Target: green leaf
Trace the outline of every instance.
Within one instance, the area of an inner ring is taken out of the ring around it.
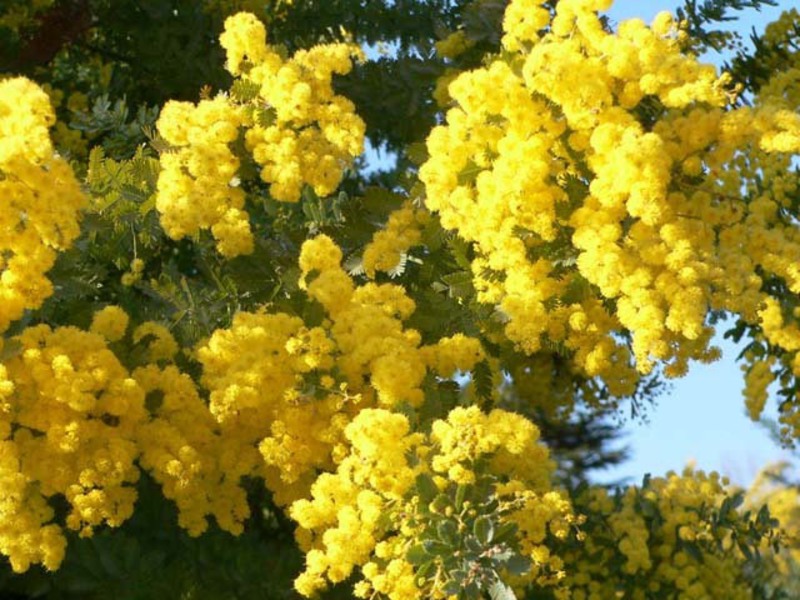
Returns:
[[[759,525],[766,526],[770,524],[771,520],[770,513],[768,505],[762,505],[757,514],[756,520]]]
[[[484,168],[479,166],[472,161],[468,161],[467,165],[458,173],[458,184],[461,186],[470,184],[474,182],[478,174],[485,170]]]
[[[422,142],[417,142],[408,145],[406,148],[406,155],[412,163],[418,166],[423,164],[429,157],[426,144]]]
[[[258,108],[255,113],[256,119],[259,125],[263,127],[268,127],[272,125],[276,120],[277,116],[276,110],[271,107],[266,109],[262,108]]]
[[[253,100],[259,95],[260,89],[260,85],[248,79],[236,79],[233,84],[230,91],[231,95],[233,98],[242,102],[248,102]]]
[[[417,569],[415,574],[417,578],[426,578],[433,573],[436,567],[436,561],[430,560],[424,563]]]
[[[494,523],[491,518],[485,515],[480,515],[475,521],[473,527],[473,533],[482,544],[489,545],[494,537],[495,530]]]
[[[449,506],[451,506],[451,501],[448,495],[441,493],[434,498],[432,504],[435,512],[442,512]]]
[[[464,501],[471,490],[471,486],[463,484],[461,484],[456,488],[455,503],[455,508],[457,512],[461,511]]]
[[[452,544],[445,543],[434,540],[424,540],[423,545],[424,549],[427,554],[444,556],[452,554],[455,549]]]
[[[528,558],[519,554],[515,554],[507,560],[503,562],[502,566],[510,573],[520,576],[529,573],[532,567],[532,561]]]
[[[446,520],[439,523],[437,527],[437,536],[444,542],[453,545],[457,543],[459,538],[457,525],[451,520]]]
[[[442,228],[438,218],[431,218],[425,226],[422,232],[422,243],[432,252],[436,252],[442,247],[445,237],[445,232]]]
[[[449,274],[442,277],[442,281],[447,285],[448,295],[452,298],[464,299],[474,294],[473,280],[471,272],[467,271],[461,271]]]
[[[444,591],[446,595],[455,597],[459,595],[462,590],[462,585],[461,580],[451,579],[444,585]]]
[[[384,218],[391,212],[399,208],[406,197],[381,187],[367,187],[363,197],[363,202],[364,206],[368,212],[378,217]]]
[[[692,542],[683,542],[681,545],[681,549],[693,559],[699,563],[703,563],[703,555],[699,547],[696,543]]]
[[[488,361],[484,360],[476,364],[472,371],[472,378],[475,391],[479,398],[490,401],[494,387],[491,368]]]
[[[496,532],[494,536],[494,543],[508,542],[517,534],[518,527],[515,523],[509,522],[503,522],[496,528]]]
[[[737,540],[737,544],[740,550],[747,560],[753,560],[753,553],[749,547],[745,542],[741,540]]]
[[[656,504],[652,501],[648,499],[641,497],[639,505],[639,511],[644,517],[649,518],[653,518],[658,514],[658,510]]]
[[[447,239],[447,245],[457,265],[464,271],[471,273],[472,265],[472,261],[470,255],[470,244],[462,238],[455,235],[450,235]]]
[[[491,600],[516,600],[516,596],[511,588],[500,580],[497,580],[491,584],[488,590]]]
[[[421,565],[430,560],[431,556],[426,550],[423,544],[417,544],[409,548],[406,554],[406,560],[413,565]]]
[[[16,356],[19,355],[22,350],[22,345],[17,339],[9,339],[7,340],[3,340],[3,344],[0,348],[0,363],[7,361]]]
[[[728,516],[732,508],[732,502],[730,497],[726,497],[723,501],[720,508],[717,519],[718,523],[722,524],[726,524],[728,520]]]
[[[439,492],[438,488],[429,474],[425,473],[420,473],[416,478],[416,488],[420,499],[427,503],[434,499]]]

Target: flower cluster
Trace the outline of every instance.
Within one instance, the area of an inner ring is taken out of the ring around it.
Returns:
[[[451,377],[456,370],[467,371],[484,357],[478,340],[461,335],[441,340],[437,345],[420,347],[421,336],[416,330],[404,328],[403,323],[414,311],[416,305],[401,286],[370,283],[357,287],[341,266],[342,252],[329,236],[321,235],[303,244],[299,261],[302,273],[301,285],[307,288],[310,297],[323,305],[330,322],[330,333],[337,346],[337,367],[353,390],[362,394],[369,403],[376,394],[377,404],[391,408],[405,402],[417,407],[425,400],[421,387],[428,368],[436,369],[443,377]]]
[[[11,322],[21,317],[26,309],[38,308],[52,292],[52,285],[45,275],[55,262],[57,252],[67,249],[79,234],[78,213],[87,201],[69,164],[54,152],[48,130],[55,122],[55,116],[47,94],[33,82],[24,78],[0,80],[0,196],[3,200],[3,208],[0,212],[0,332],[5,331]]]
[[[320,236],[304,243],[300,254],[301,282],[310,298],[321,303],[328,316],[321,326],[307,327],[300,318],[283,313],[238,313],[229,328],[217,330],[196,352],[203,367],[202,383],[210,393],[209,410],[220,427],[220,431],[241,462],[235,473],[263,476],[280,505],[306,495],[319,470],[331,469],[344,454],[343,429],[361,409],[377,404],[392,407],[405,402],[417,406],[425,400],[421,385],[429,367],[445,378],[470,369],[484,357],[479,341],[459,334],[429,346],[420,346],[419,332],[403,328],[403,320],[413,312],[414,304],[399,286],[368,284],[357,288],[341,266],[341,251],[328,236]]]
[[[14,341],[19,347],[18,353],[5,362],[0,394],[0,509],[4,516],[0,530],[0,551],[9,557],[15,571],[25,571],[31,562],[41,562],[51,570],[60,564],[66,543],[59,525],[53,523],[54,513],[47,500],[62,494],[70,506],[66,526],[88,536],[98,524],[119,525],[132,514],[136,493],[132,485],[138,480],[139,471],[135,464],[138,453],[136,440],[137,428],[145,420],[144,392],[108,348],[103,336],[71,327],[52,329],[44,324],[24,330]]]
[[[761,550],[775,559],[773,568],[778,578],[789,576],[800,563],[800,490],[796,476],[796,465],[789,462],[776,462],[763,467],[746,492],[746,507],[756,510],[765,505],[769,508],[770,515],[779,521],[782,543],[780,547],[769,548],[766,543],[762,545]],[[800,584],[794,577],[792,589],[800,590]]]
[[[239,128],[243,121],[243,110],[222,96],[213,99],[200,101],[196,106],[187,102],[169,101],[162,110],[157,124],[159,133],[176,149],[162,153],[156,206],[161,215],[161,223],[167,235],[175,239],[195,235],[202,229],[209,228],[217,241],[217,248],[223,256],[232,257],[253,252],[253,241],[247,213],[243,210],[246,195],[234,180],[241,163],[229,146],[239,137]]]
[[[289,512],[299,524],[298,540],[306,552],[306,570],[296,579],[296,589],[307,596],[349,577],[358,566],[364,579],[355,585],[356,596],[367,598],[377,593],[394,600],[446,597],[448,552],[466,553],[466,539],[474,528],[478,532],[476,556],[489,557],[509,546],[529,558],[532,566],[521,580],[520,585],[539,579],[546,572],[561,568],[561,560],[542,551],[542,542],[551,535],[564,539],[574,518],[568,501],[549,487],[553,466],[546,449],[538,444],[538,429],[523,417],[496,409],[487,415],[475,407],[453,410],[445,420],[435,421],[431,434],[412,433],[407,417],[382,409],[363,409],[344,430],[351,449],[334,472],[321,475],[311,489],[311,499],[296,501]],[[469,529],[478,514],[485,518],[490,504],[500,502],[498,524],[513,523],[506,531],[520,533],[502,542],[480,524]],[[422,544],[431,529],[439,532],[438,544]],[[478,561],[476,557],[473,576],[478,577]],[[465,484],[478,484],[468,493]],[[419,566],[421,561],[431,563],[426,567]]]
[[[707,474],[687,469],[681,476],[671,472],[665,477],[646,480],[641,488],[631,487],[615,499],[602,489],[596,487],[574,502],[587,516],[582,547],[573,552],[565,552],[565,586],[571,593],[563,598],[586,600],[614,597],[619,590],[630,590],[632,598],[644,598],[656,595],[684,599],[719,598],[752,599],[752,590],[743,575],[746,556],[736,548],[736,536],[751,527],[744,515],[733,508],[733,500],[725,488],[726,481],[716,473]]]
[[[15,571],[26,571],[31,563],[41,563],[51,570],[60,566],[66,544],[61,524],[48,501],[61,494],[71,506],[64,525],[88,537],[98,525],[118,526],[131,516],[137,495],[135,485],[143,468],[161,484],[164,495],[177,503],[180,525],[196,536],[207,528],[207,516],[212,514],[221,528],[239,534],[249,511],[240,477],[258,474],[258,452],[251,446],[250,454],[219,426],[190,377],[171,365],[162,369],[154,363],[172,359],[178,345],[164,326],[148,321],[132,329],[131,342],[146,342],[145,365],[129,374],[107,345],[127,339],[130,318],[121,308],[111,305],[94,314],[90,332],[70,327],[51,329],[45,325],[27,328],[9,344],[12,356],[0,368],[0,509],[6,517],[0,527],[0,552],[8,556]]]
[[[359,48],[350,44],[327,44],[296,52],[291,58],[283,60],[278,49],[266,44],[266,34],[263,24],[250,13],[240,13],[227,19],[220,42],[227,52],[227,67],[230,73],[259,88],[258,102],[268,113],[268,119],[257,119],[246,135],[247,148],[261,168],[261,179],[270,185],[270,193],[277,201],[298,202],[304,184],[310,185],[319,197],[331,195],[340,182],[344,167],[363,151],[364,123],[356,114],[353,103],[332,91],[333,74],[347,74],[352,68],[351,56],[360,56]]]
[[[301,211],[282,209],[274,243],[257,245],[252,227],[281,202],[315,201],[332,194],[362,149],[365,130],[350,101],[334,93],[334,76],[347,74],[360,51],[351,44],[319,45],[293,54],[267,43],[264,25],[248,12],[227,18],[220,42],[235,81],[230,93],[193,102],[167,102],[158,119],[160,167],[153,202],[168,237],[211,235],[226,259],[260,250],[278,262],[266,272],[254,270],[257,260],[214,266],[208,256],[161,244],[146,218],[149,200],[110,216],[115,235],[85,234],[129,253],[104,270],[109,249],[66,255],[62,275],[99,269],[115,281],[92,280],[94,312],[87,330],[53,323],[82,321],[82,299],[68,289],[63,300],[32,314],[54,290],[46,276],[58,254],[76,241],[84,196],[68,163],[54,151],[49,130],[65,94],[19,78],[0,79],[0,514],[0,552],[18,573],[37,563],[54,570],[63,561],[68,529],[81,537],[122,523],[132,515],[143,472],[177,508],[178,524],[194,537],[213,527],[239,535],[251,513],[250,484],[264,481],[272,505],[293,519],[306,564],[294,587],[307,598],[352,578],[355,598],[406,600],[529,594],[561,600],[751,598],[755,567],[748,548],[769,550],[775,524],[766,508],[754,514],[737,510],[744,496],[730,496],[720,476],[687,470],[612,494],[602,487],[578,487],[573,498],[553,484],[557,468],[528,414],[542,415],[544,422],[575,415],[575,402],[633,394],[658,375],[681,376],[691,360],[714,360],[710,340],[719,316],[732,313],[752,343],[744,354],[747,410],[758,420],[774,381],[797,394],[800,366],[800,240],[796,156],[800,149],[800,64],[792,51],[759,87],[752,107],[732,103],[739,89],[686,51],[686,34],[663,12],[649,25],[633,19],[612,32],[598,14],[611,0],[508,0],[501,50],[476,69],[457,73],[479,49],[467,25],[435,45],[449,69],[439,81],[435,97],[447,111],[426,141],[430,157],[420,168],[426,207],[411,168],[399,180],[412,191],[363,249],[364,278],[356,279],[342,266],[343,250],[331,236],[290,231]],[[797,492],[767,489],[763,499],[788,519],[783,532],[793,546],[778,559],[797,560]],[[177,306],[180,337],[207,336],[191,348],[182,348],[166,324],[130,318],[164,309]],[[798,11],[789,11],[766,32],[767,44],[788,46],[797,35]],[[426,244],[412,286],[378,283],[399,271],[412,248]],[[465,269],[476,291],[437,297],[435,280],[463,277]],[[342,231],[337,220],[313,219],[350,248],[364,241],[363,230]],[[800,402],[784,402],[783,426],[800,435]],[[218,275],[216,288],[187,275],[191,262]],[[414,314],[417,298],[450,317],[439,321]],[[81,149],[85,139],[61,126],[62,148]],[[207,10],[225,11],[253,0],[206,0]],[[66,100],[69,111],[85,107],[87,97],[76,91]],[[576,437],[606,435],[579,419]],[[457,330],[484,327],[486,344]],[[125,306],[146,302],[132,314],[106,302],[115,297]],[[258,288],[254,273],[265,273],[273,291]],[[475,20],[496,9],[477,1]],[[276,19],[291,1],[270,3]],[[137,173],[148,185],[157,175],[148,168]],[[265,201],[264,210],[248,204],[248,194]],[[51,0],[34,0],[29,16]]]
[[[389,272],[400,264],[405,253],[412,247],[420,243],[422,235],[422,229],[429,219],[427,211],[415,208],[411,202],[407,201],[398,209],[391,213],[383,229],[375,233],[369,244],[365,247],[363,255],[363,266],[366,273],[369,277],[374,277],[377,271]]]
[[[297,52],[291,59],[284,59],[278,49],[267,45],[264,25],[251,13],[239,13],[227,19],[219,41],[227,52],[227,68],[241,83],[255,87],[254,98],[239,100],[223,95],[197,103],[171,101],[164,106],[157,124],[159,133],[173,148],[162,153],[156,205],[166,233],[176,240],[210,228],[220,253],[228,258],[251,253],[254,242],[245,205],[246,195],[241,185],[241,160],[254,160],[261,168],[261,179],[270,186],[270,193],[276,200],[294,202],[299,200],[304,185],[309,185],[321,197],[330,195],[339,186],[344,170],[363,150],[364,126],[350,101],[334,93],[331,84],[332,75],[349,73],[354,47],[346,44],[323,45]],[[246,157],[234,142],[242,140],[247,151]]]
[[[753,324],[763,321],[765,338],[793,355],[799,344],[795,326],[772,314],[764,282],[769,276],[783,279],[792,293],[800,292],[800,232],[780,214],[796,189],[796,177],[790,173],[791,154],[800,151],[800,118],[775,91],[756,108],[729,108],[728,78],[682,51],[682,34],[667,13],[659,14],[649,28],[639,19],[622,22],[615,34],[606,31],[596,11],[608,8],[609,0],[562,0],[553,14],[538,1],[513,0],[505,13],[503,46],[507,52],[484,67],[461,74],[448,87],[455,105],[446,113],[446,124],[434,128],[427,141],[430,158],[420,169],[429,208],[439,213],[442,224],[474,244],[478,254],[472,265],[479,301],[496,305],[506,318],[505,335],[528,355],[541,351],[544,338],[567,349],[577,373],[601,378],[613,395],[632,394],[638,379],[659,364],[668,376],[683,375],[690,360],[713,361],[719,350],[708,346],[714,329],[706,321],[711,310],[731,311]]]
[[[800,12],[796,7],[783,12],[777,20],[766,26],[763,36],[766,51],[759,58],[762,67],[761,72],[770,74],[768,79],[759,81],[761,85],[759,91],[760,95],[774,96],[779,95],[792,106],[796,106],[800,100],[800,53],[797,48],[797,44],[800,39],[800,34],[797,27],[800,22]]]
[[[146,394],[150,419],[138,428],[137,441],[141,454],[139,461],[141,467],[149,471],[162,488],[165,497],[174,501],[178,509],[178,523],[192,535],[198,535],[207,529],[207,515],[213,515],[219,527],[235,534],[242,533],[242,522],[250,515],[245,492],[241,485],[241,477],[255,472],[254,461],[242,457],[242,449],[224,435],[190,377],[172,366],[161,369],[154,364],[134,370],[133,377]],[[248,458],[255,459],[252,448]]]
[[[226,439],[227,451],[239,462],[234,473],[264,476],[278,503],[285,504],[306,493],[318,470],[332,467],[332,454],[341,437],[341,429],[350,420],[348,415],[359,398],[337,389],[311,389],[305,385],[306,378],[315,377],[328,383],[332,378],[325,373],[332,368],[334,345],[323,328],[306,328],[300,318],[284,314],[237,313],[230,328],[217,330],[196,353],[203,366],[202,384],[210,391],[209,409]]]

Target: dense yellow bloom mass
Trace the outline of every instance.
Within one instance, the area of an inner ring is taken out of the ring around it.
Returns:
[[[217,265],[202,244],[189,253],[163,242],[148,215],[150,201],[137,196],[112,219],[113,233],[89,226],[81,243],[119,244],[113,281],[94,279],[89,330],[54,324],[84,300],[70,297],[33,313],[53,291],[45,273],[78,236],[83,193],[67,162],[54,151],[48,128],[76,151],[87,140],[54,123],[54,109],[67,95],[20,78],[0,80],[0,552],[18,573],[37,563],[56,570],[64,558],[68,529],[81,536],[121,524],[133,514],[140,476],[147,473],[177,509],[178,525],[194,537],[213,527],[242,534],[254,505],[253,482],[266,484],[270,510],[282,510],[297,523],[296,540],[306,558],[295,589],[309,598],[353,577],[355,598],[405,600],[485,596],[494,585],[557,600],[752,598],[748,547],[768,548],[774,525],[768,513],[744,514],[720,477],[687,470],[612,494],[600,487],[569,493],[553,485],[557,468],[529,415],[574,416],[577,401],[632,394],[654,368],[679,377],[693,360],[714,360],[713,324],[720,313],[739,316],[753,342],[744,356],[746,409],[758,420],[774,381],[790,389],[800,375],[800,231],[797,220],[798,179],[792,168],[800,148],[800,54],[790,51],[759,84],[753,107],[735,107],[729,79],[685,52],[686,34],[663,12],[649,26],[635,19],[610,32],[598,14],[611,0],[509,0],[503,23],[502,50],[473,70],[457,73],[481,45],[466,25],[435,45],[447,66],[434,97],[446,111],[426,141],[430,157],[418,171],[427,196],[410,168],[399,178],[409,195],[363,248],[364,278],[349,275],[342,256],[370,239],[350,207],[313,224],[316,237],[290,228],[312,220],[272,201],[312,203],[333,193],[363,147],[365,128],[352,102],[334,92],[334,77],[347,74],[361,53],[353,44],[326,44],[293,53],[267,43],[265,26],[249,12],[228,17],[220,41],[235,85],[214,97],[166,103],[157,122],[160,173],[141,167],[142,189],[153,183],[161,227],[173,239],[211,235],[225,259],[262,250],[253,260]],[[783,533],[793,546],[780,558],[797,560],[797,491],[769,491],[769,504],[787,518]],[[765,35],[769,45],[790,47],[797,36],[798,11],[788,11]],[[441,297],[436,284],[466,270],[477,290]],[[67,256],[65,274],[101,266],[111,245],[87,256]],[[384,284],[382,272],[394,277],[416,246],[414,278]],[[253,233],[276,213],[275,239],[258,245]],[[786,432],[800,434],[799,402],[781,416]],[[258,4],[249,0],[206,0],[209,11]],[[431,326],[431,315],[414,315],[418,304],[454,312]],[[87,96],[73,92],[65,107],[86,108]],[[270,3],[273,18],[282,19],[290,1]],[[188,348],[178,344],[194,335],[204,339]],[[465,335],[481,325],[485,340]],[[159,321],[138,321],[135,315],[158,315]],[[83,322],[81,309],[65,322]],[[276,259],[261,272],[256,263]]]
[[[360,393],[370,402],[376,393],[379,405],[393,407],[405,402],[418,407],[425,398],[421,386],[428,367],[448,378],[457,370],[468,371],[484,357],[478,340],[461,335],[443,339],[435,345],[420,347],[421,335],[414,329],[404,329],[403,322],[414,312],[415,304],[402,287],[396,285],[368,283],[358,288],[340,265],[342,252],[329,237],[322,235],[304,243],[300,253],[301,283],[307,287],[309,296],[322,304],[329,318],[331,336],[336,342],[338,353],[336,364],[353,391]]]
[[[782,321],[776,302],[761,287],[768,276],[783,278],[792,294],[800,292],[800,232],[780,215],[798,185],[790,169],[791,156],[800,150],[800,117],[776,88],[763,93],[758,108],[730,108],[726,77],[681,51],[681,33],[666,12],[658,16],[650,28],[638,20],[623,21],[615,34],[604,30],[596,11],[608,8],[609,1],[562,0],[552,17],[538,1],[513,0],[506,11],[503,43],[507,53],[483,68],[463,73],[448,88],[455,105],[446,113],[446,124],[435,128],[427,141],[430,158],[419,171],[427,190],[427,206],[440,214],[442,224],[474,244],[479,254],[472,266],[480,301],[496,305],[506,318],[505,335],[527,354],[541,350],[543,338],[566,347],[576,370],[602,379],[614,395],[630,394],[639,376],[660,365],[670,377],[684,374],[689,360],[713,360],[719,352],[708,345],[714,329],[706,322],[710,310],[728,310],[754,324],[763,321],[765,338],[794,356],[800,345],[796,327]]]
[[[304,376],[324,373],[332,367],[333,343],[322,328],[305,328],[301,319],[284,314],[238,313],[229,329],[216,331],[198,351],[198,356],[203,365],[203,384],[210,392],[210,411],[227,439],[226,451],[237,460],[236,473],[262,474],[282,505],[306,493],[317,471],[333,466],[331,455],[354,403],[358,400],[345,394],[323,391],[319,397],[305,389]]]
[[[331,82],[334,74],[347,74],[352,66],[351,57],[358,54],[357,48],[347,44],[329,44],[298,51],[292,58],[284,59],[278,49],[267,45],[264,25],[251,13],[239,13],[227,19],[220,41],[227,54],[227,68],[241,83],[255,87],[254,98],[240,101],[221,94],[212,100],[202,100],[196,105],[186,102],[167,102],[158,121],[159,133],[175,148],[162,154],[157,203],[162,225],[169,236],[175,239],[198,234],[201,230],[210,228],[221,254],[230,257],[252,253],[254,243],[245,204],[246,194],[240,186],[240,167],[243,157],[236,154],[232,144],[243,138],[250,157],[261,167],[260,175],[275,200],[294,202],[299,200],[304,186],[309,185],[320,198],[332,194],[339,185],[345,168],[363,151],[364,123],[355,113],[352,102],[334,93]]]
[[[274,123],[258,122],[248,130],[246,137],[247,148],[261,168],[260,178],[270,185],[270,193],[277,200],[292,202],[299,200],[303,185],[309,185],[320,198],[330,195],[338,186],[345,168],[363,151],[364,123],[355,113],[355,107],[351,101],[333,92],[331,82],[333,74],[347,74],[352,67],[351,56],[360,54],[357,48],[347,44],[327,44],[300,51],[283,63],[275,50],[264,46],[264,38],[250,38],[244,43],[235,34],[245,17],[238,15],[227,22],[228,30],[233,35],[221,37],[221,42],[229,54],[229,68],[233,74],[240,74],[240,65],[233,66],[232,57],[243,51],[254,65],[241,75],[243,79],[259,86],[261,99],[274,113]]]
[[[220,528],[236,534],[241,533],[243,521],[249,514],[245,491],[240,485],[242,476],[251,474],[255,467],[240,455],[241,448],[223,434],[204,401],[200,397],[192,379],[172,366],[161,369],[153,365],[134,370],[133,377],[148,396],[151,419],[139,427],[137,441],[141,449],[140,465],[149,471],[161,485],[164,496],[175,501],[178,508],[178,523],[192,535],[198,535],[207,529],[207,516],[213,515]]]
[[[546,580],[543,575],[562,566],[559,558],[541,553],[541,545],[549,535],[564,539],[574,518],[568,501],[549,487],[553,466],[546,449],[538,444],[538,429],[521,416],[498,410],[485,414],[475,407],[453,410],[446,420],[435,421],[431,434],[412,433],[406,416],[381,409],[363,409],[344,430],[352,448],[333,473],[322,474],[311,488],[311,500],[300,500],[291,505],[290,514],[299,523],[298,540],[306,549],[306,569],[295,582],[298,591],[307,596],[347,578],[359,566],[364,580],[356,585],[356,596],[367,598],[374,592],[395,600],[443,597],[444,571],[438,570],[418,577],[406,555],[421,533],[442,515],[452,518],[452,531],[461,531],[455,523],[473,518],[494,501],[506,506],[506,519],[517,524],[522,534],[513,543],[524,553],[531,555],[534,565],[521,583]],[[490,483],[487,497],[477,493],[461,506],[423,498],[417,483],[419,475],[435,477],[441,496],[448,499],[462,483],[474,483],[476,477]],[[481,473],[468,474],[479,467]]]
[[[745,558],[736,547],[729,534],[742,520],[741,514],[730,508],[723,480],[715,473],[707,474],[687,469],[681,476],[670,472],[666,477],[649,480],[642,488],[630,487],[622,496],[615,499],[602,489],[594,489],[575,501],[589,515],[584,528],[584,547],[577,552],[565,552],[565,585],[571,592],[563,598],[578,600],[598,600],[614,597],[618,589],[629,589],[636,600],[662,595],[683,600],[719,598],[748,599],[753,597],[750,584],[742,578],[742,568]],[[611,568],[621,558],[624,563],[619,571]]]
[[[335,459],[345,452],[343,429],[360,409],[376,404],[391,407],[405,403],[420,405],[424,398],[421,384],[429,368],[446,377],[471,369],[484,355],[478,340],[461,335],[443,339],[435,345],[421,347],[419,332],[403,328],[402,321],[413,312],[414,304],[399,286],[368,284],[357,288],[340,265],[341,251],[328,236],[320,236],[303,244],[300,257],[302,280],[309,296],[322,304],[329,318],[321,326],[307,327],[300,318],[282,313],[237,313],[230,328],[216,331],[196,353],[203,366],[202,384],[210,391],[210,410],[226,437],[246,465],[238,472],[262,474],[281,505],[305,495],[320,470],[333,469]]]
[[[38,308],[52,292],[52,285],[45,275],[55,262],[56,253],[69,247],[79,233],[78,216],[86,200],[69,164],[54,152],[48,130],[55,122],[55,116],[47,94],[33,82],[24,78],[0,80],[0,333],[6,330],[11,322],[21,317],[26,309]]]
[[[41,325],[26,329],[16,340],[20,351],[5,363],[0,414],[0,452],[2,468],[0,491],[3,518],[0,527],[0,551],[9,557],[15,571],[25,571],[31,562],[41,562],[49,568],[56,568],[63,557],[65,542],[59,526],[51,523],[55,515],[46,500],[60,493],[71,506],[65,525],[88,536],[98,524],[119,525],[132,514],[136,493],[132,485],[138,480],[139,471],[134,462],[138,454],[136,440],[137,428],[145,419],[144,392],[108,348],[100,335],[68,327],[54,329]]]
[[[196,106],[186,102],[168,102],[162,110],[158,123],[159,132],[176,150],[161,154],[161,171],[158,182],[157,208],[161,214],[161,223],[166,233],[175,239],[197,234],[201,229],[211,228],[221,254],[231,257],[252,252],[253,244],[247,213],[243,210],[246,194],[234,183],[240,162],[229,146],[239,135],[239,127],[243,121],[243,111],[222,95],[212,100],[203,100]]]

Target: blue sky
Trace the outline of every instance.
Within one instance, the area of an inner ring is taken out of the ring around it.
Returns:
[[[657,476],[671,469],[680,470],[692,459],[703,470],[716,470],[729,475],[734,482],[745,485],[750,482],[760,467],[768,462],[790,456],[774,443],[763,429],[753,424],[745,414],[742,394],[743,378],[735,359],[739,350],[720,336],[715,342],[723,350],[723,359],[711,365],[695,364],[687,376],[673,383],[671,391],[660,398],[657,405],[649,410],[649,423],[628,423],[625,428],[633,454],[632,460],[602,475],[598,480],[606,481],[629,476],[636,483],[647,471]],[[626,18],[639,17],[648,22],[661,10],[672,10],[683,3],[675,0],[617,0],[609,14],[617,22]],[[776,7],[768,7],[761,11],[743,11],[739,20],[729,25],[747,36],[753,27],[760,31],[783,11],[797,5],[794,0],[781,0]],[[768,412],[769,416],[776,416],[775,401],[771,398]],[[720,56],[710,55],[704,58],[710,62],[720,63]]]

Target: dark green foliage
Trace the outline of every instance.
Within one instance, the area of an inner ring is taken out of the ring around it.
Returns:
[[[685,0],[684,5],[677,9],[677,16],[680,21],[686,20],[688,24],[687,32],[698,49],[712,49],[719,52],[728,49],[741,49],[740,39],[737,34],[724,28],[720,29],[715,26],[736,20],[740,17],[734,12],[749,10],[759,10],[764,6],[776,6],[778,0]]]
[[[417,476],[416,491],[421,503],[411,520],[422,529],[418,543],[407,550],[406,559],[417,568],[418,575],[440,573],[446,592],[465,600],[480,600],[488,590],[503,591],[510,598],[516,597],[503,580],[528,572],[532,566],[530,560],[522,555],[514,542],[517,526],[506,519],[508,514],[516,508],[512,503],[501,504],[493,493],[494,477],[480,477],[474,485],[451,485],[442,493],[428,474]]]
[[[245,534],[235,537],[212,526],[209,531],[197,538],[190,537],[177,526],[177,514],[172,504],[163,498],[157,485],[145,477],[137,486],[139,496],[134,516],[118,529],[103,528],[90,538],[81,538],[71,533],[65,562],[56,573],[48,573],[40,567],[31,568],[25,575],[13,575],[6,561],[0,564],[0,588],[3,598],[38,598],[50,600],[238,600],[288,599],[299,598],[293,591],[291,580],[302,564],[302,556],[292,542],[292,527],[270,503],[260,484],[253,482],[250,496],[253,512]]]

